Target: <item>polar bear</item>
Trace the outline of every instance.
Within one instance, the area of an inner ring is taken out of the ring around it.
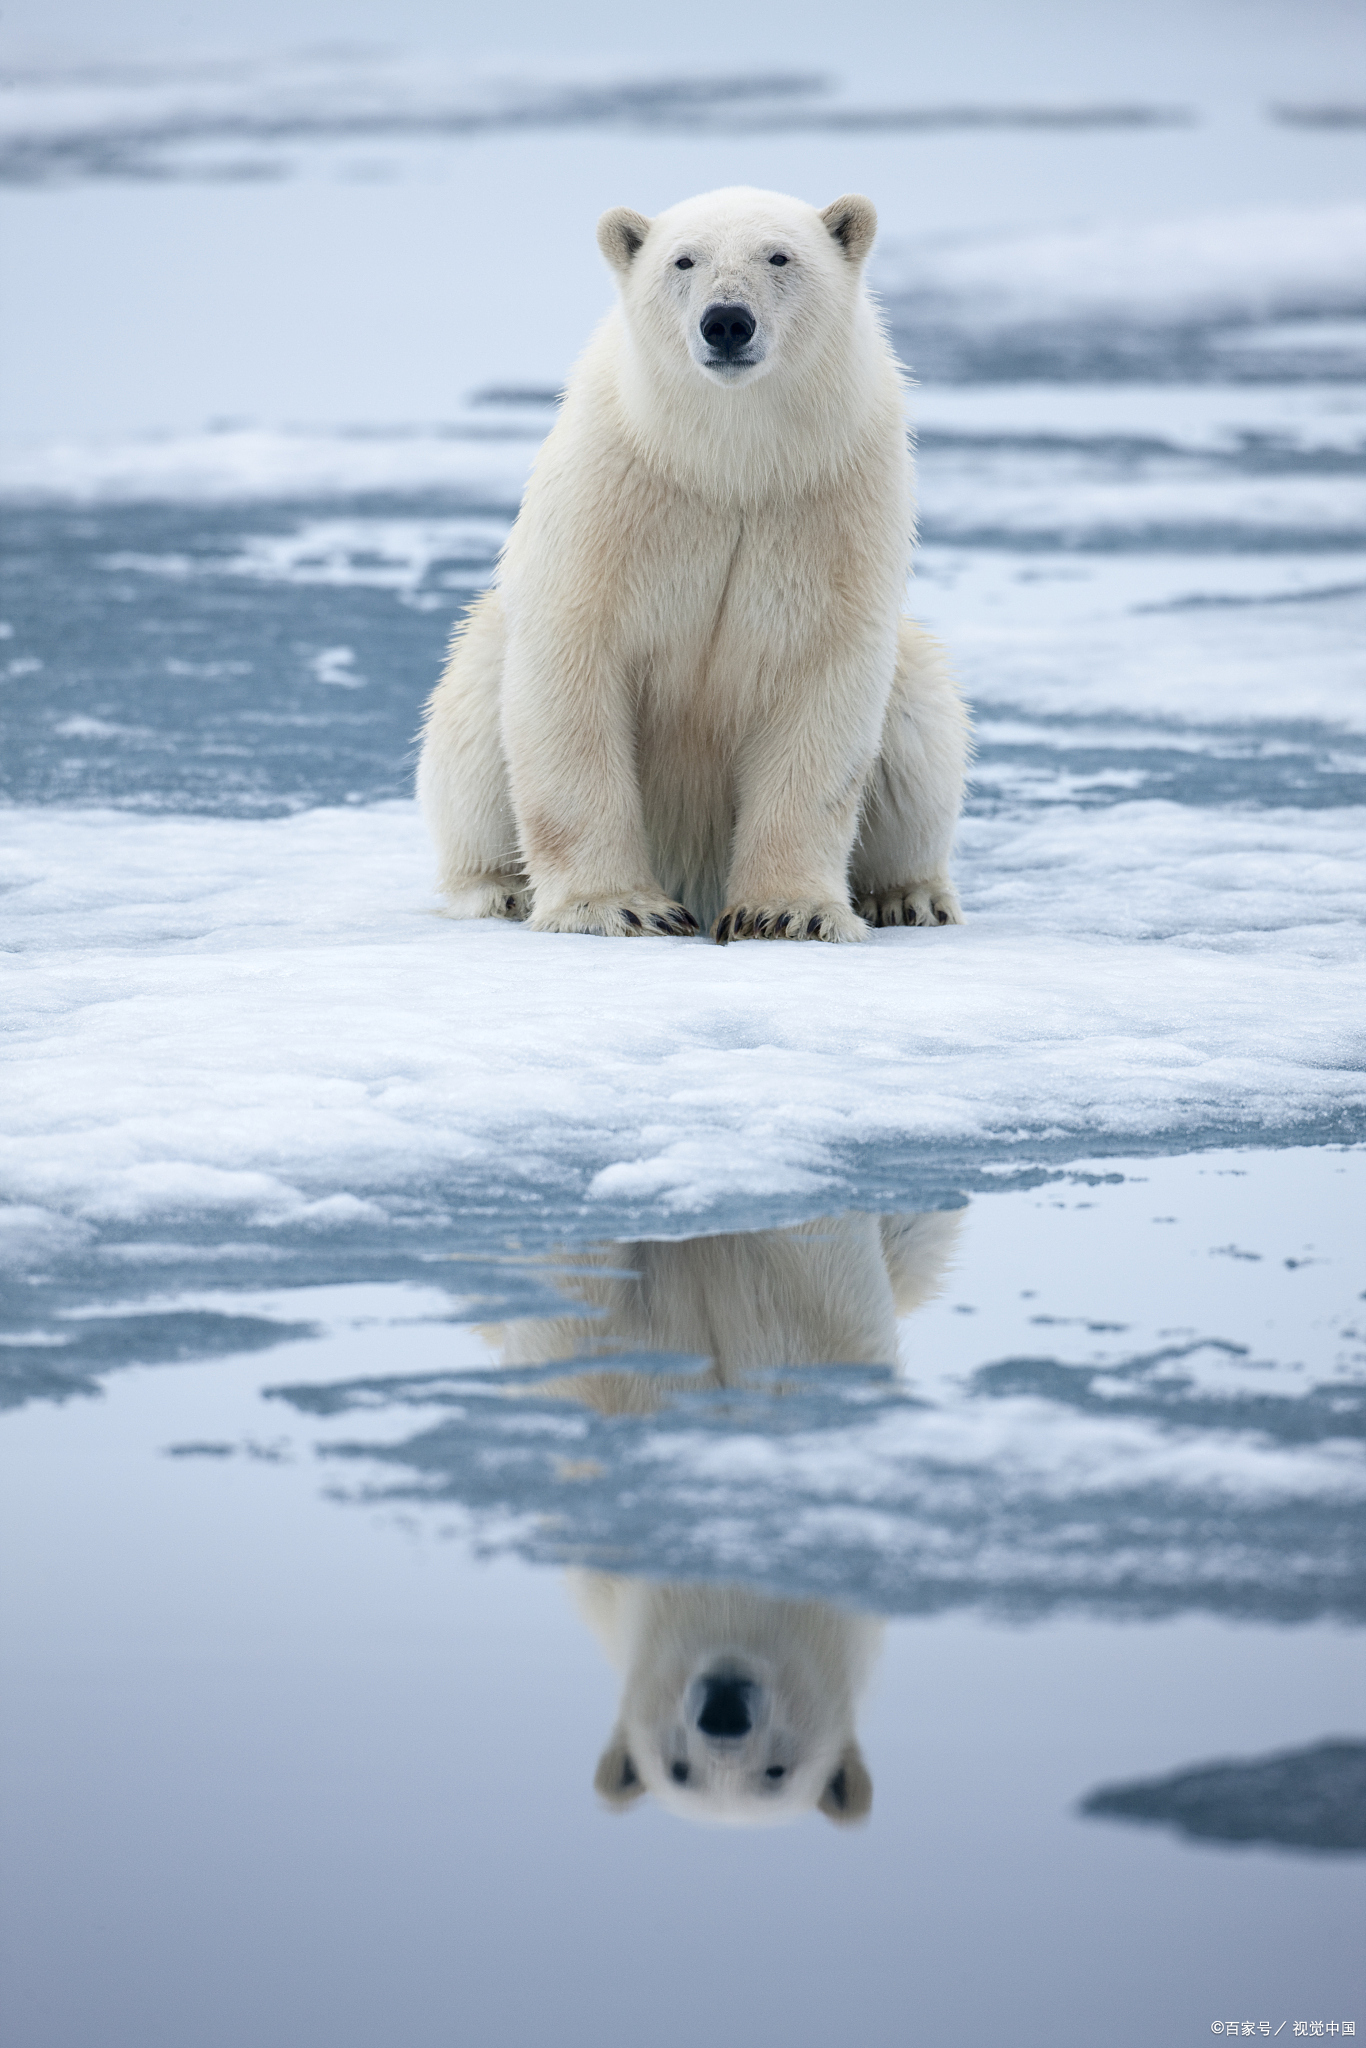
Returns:
[[[587,346],[537,463],[502,558],[498,583],[465,617],[426,715],[417,787],[452,916],[526,918],[534,930],[619,936],[688,934],[708,925],[717,939],[861,940],[868,926],[962,922],[948,864],[968,755],[967,717],[941,648],[901,612],[915,520],[901,376],[862,278],[877,219],[868,199],[849,194],[820,210],[774,193],[738,187],[690,200],[651,219],[622,206],[601,217],[597,239],[619,282],[619,303]]]
[[[685,1818],[743,1825],[789,1820],[817,1808],[838,1824],[863,1820],[872,1808],[872,1783],[855,1734],[855,1711],[881,1645],[881,1622],[819,1602],[779,1600],[739,1586],[661,1583],[593,1572],[572,1572],[569,1579],[580,1610],[625,1678],[620,1714],[595,1772],[595,1789],[610,1806],[622,1810],[647,1792]]]

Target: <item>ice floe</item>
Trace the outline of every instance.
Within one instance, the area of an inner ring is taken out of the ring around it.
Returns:
[[[1040,818],[969,821],[960,866],[970,922],[962,929],[877,934],[858,949],[575,939],[442,920],[430,892],[430,856],[414,808],[404,804],[256,822],[12,812],[3,929],[11,951],[11,1071],[18,1105],[5,1174],[9,1198],[77,1219],[299,1218],[317,1202],[426,1203],[470,1219],[512,1189],[558,1216],[600,1214],[604,1227],[711,1228],[765,1204],[788,1209],[881,1186],[904,1200],[984,1167],[1125,1145],[1192,1146],[1223,1137],[1351,1136],[1362,1127],[1361,814],[1343,810],[1243,814],[1120,801],[1095,817],[1061,807]]]

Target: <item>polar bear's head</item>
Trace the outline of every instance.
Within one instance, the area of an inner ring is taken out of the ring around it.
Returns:
[[[876,231],[876,212],[868,199],[848,194],[821,210],[782,195],[746,188],[735,188],[696,197],[650,219],[624,206],[605,212],[598,225],[598,244],[618,275],[626,322],[633,339],[657,372],[684,374],[724,391],[745,387],[784,367],[799,376],[827,368],[833,352],[841,358],[847,376],[851,334],[859,308],[866,308],[861,272]]]
[[[578,1590],[581,1606],[628,1668],[620,1716],[597,1768],[595,1789],[614,1808],[624,1808],[646,1793],[686,1819],[737,1824],[780,1822],[817,1808],[838,1824],[862,1820],[870,1811],[873,1789],[853,1727],[856,1699],[875,1654],[879,1625],[818,1603],[778,1601],[735,1587],[651,1585],[584,1574]]]

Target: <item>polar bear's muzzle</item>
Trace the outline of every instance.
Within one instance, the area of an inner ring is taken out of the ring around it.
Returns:
[[[712,303],[703,312],[698,329],[707,350],[706,367],[722,369],[753,367],[755,358],[748,352],[756,332],[757,323],[749,308],[738,302]]]

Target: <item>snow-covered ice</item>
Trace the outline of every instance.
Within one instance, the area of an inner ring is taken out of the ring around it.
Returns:
[[[1207,813],[1172,804],[1116,802],[1097,816],[1058,805],[1041,818],[972,820],[963,833],[965,928],[876,934],[856,950],[660,941],[628,946],[441,919],[429,885],[429,855],[414,807],[394,805],[258,822],[13,813],[6,899],[16,1111],[6,1179],[12,1198],[79,1219],[293,1214],[318,1201],[375,1202],[438,1186],[453,1218],[539,1184],[609,1227],[735,1224],[746,1201],[866,1200],[865,1179],[910,1194],[976,1167],[1142,1143],[1194,1145],[1219,1137],[1359,1136],[1365,1107],[1360,926],[1366,895],[1360,816],[1350,811]]]

